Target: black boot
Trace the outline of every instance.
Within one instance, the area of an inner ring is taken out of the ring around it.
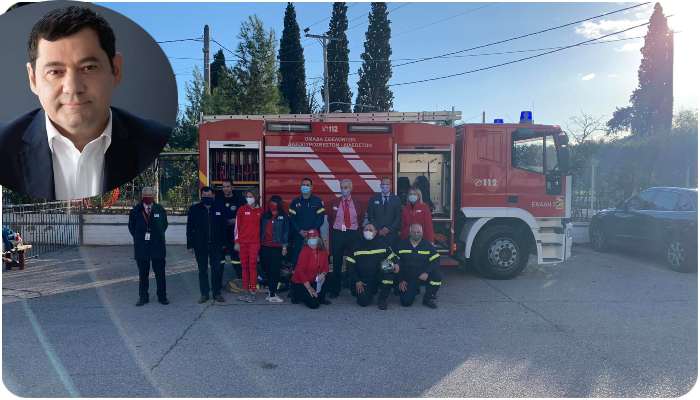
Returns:
[[[136,304],[134,304],[138,307],[142,306],[148,303],[149,301],[149,299],[147,298],[140,298]]]
[[[423,302],[422,300],[423,305],[432,309],[436,309],[437,305],[435,301],[436,299],[436,294],[439,287],[440,286],[429,285],[426,289],[426,291],[423,297]]]

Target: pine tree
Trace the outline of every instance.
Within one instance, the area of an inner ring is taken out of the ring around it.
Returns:
[[[349,63],[348,64],[349,57],[348,41],[346,33],[348,27],[347,10],[348,8],[345,2],[334,2],[333,7],[332,16],[329,25],[329,29],[327,35],[335,40],[329,41],[327,53],[328,61],[328,79],[330,112],[334,111],[351,112],[351,104],[352,94],[348,85]],[[324,94],[325,87],[325,83],[321,90]]]
[[[284,26],[279,49],[279,62],[280,90],[283,100],[287,105],[291,113],[308,113],[308,102],[306,90],[305,66],[303,50],[300,40],[300,30],[296,18],[295,8],[290,1],[287,5],[284,18]]]
[[[236,63],[232,73],[236,83],[239,87],[240,93],[237,97],[241,114],[260,114],[279,113],[287,108],[281,106],[281,97],[278,86],[278,71],[275,52],[276,48],[276,43],[274,31],[266,31],[261,20],[254,14],[242,23],[238,37],[239,43],[236,52]]]
[[[363,63],[359,71],[358,92],[355,104],[355,112],[370,111],[390,111],[393,106],[393,93],[387,86],[392,74],[391,65],[388,61],[391,56],[390,38],[391,32],[386,3],[380,2],[372,2],[369,17],[369,24],[364,45],[365,50],[361,56]]]
[[[631,96],[630,100],[635,110],[631,125],[632,131],[643,136],[652,136],[660,134],[668,134],[671,130],[673,107],[673,35],[668,26],[667,19],[660,4],[656,3],[654,8],[644,46],[641,51],[643,57],[638,72],[639,84]]]
[[[211,88],[212,92],[218,85],[219,81],[219,72],[226,69],[225,57],[223,51],[220,49],[215,53],[213,61],[210,65],[211,83]]]

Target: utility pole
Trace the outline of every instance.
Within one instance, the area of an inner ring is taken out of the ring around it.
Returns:
[[[486,119],[486,115],[485,111],[482,111],[482,123],[485,123]]]
[[[325,113],[328,114],[330,113],[329,94],[329,80],[328,71],[327,48],[328,42],[334,40],[338,40],[337,38],[333,38],[326,35],[319,35],[309,34],[309,28],[304,28],[305,37],[318,39],[321,44],[323,49],[324,75],[324,93]]]
[[[209,59],[210,53],[210,35],[209,26],[205,24],[204,29],[203,41],[204,65],[203,71],[204,73],[204,77],[205,93],[209,95],[210,93],[211,76],[210,69],[210,63]]]

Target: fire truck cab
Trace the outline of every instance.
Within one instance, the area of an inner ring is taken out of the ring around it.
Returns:
[[[216,187],[229,178],[237,190],[255,190],[264,200],[275,194],[281,196],[287,205],[299,194],[300,180],[306,176],[312,179],[314,193],[327,203],[340,194],[340,180],[349,179],[353,181],[353,198],[365,203],[380,190],[380,180],[385,176],[393,181],[393,189],[404,204],[410,187],[417,187],[432,211],[436,246],[443,255],[472,265],[484,276],[500,279],[513,278],[524,268],[531,252],[536,254],[538,263],[564,262],[570,251],[570,237],[566,224],[570,208],[570,180],[565,175],[568,153],[565,136],[558,127],[525,122],[518,124],[471,124],[452,126],[462,113],[451,111],[438,112],[342,114],[226,116],[203,116],[200,128],[200,184]],[[328,236],[326,223],[321,234]]]

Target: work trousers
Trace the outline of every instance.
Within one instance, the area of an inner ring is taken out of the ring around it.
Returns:
[[[419,285],[426,285],[426,290],[424,296],[424,301],[427,299],[435,299],[438,291],[442,283],[442,275],[439,269],[436,269],[429,273],[427,281],[422,281],[418,279],[419,273],[412,276],[406,280],[407,284],[407,290],[399,293],[401,305],[407,307],[412,305],[419,291]]]
[[[153,269],[156,280],[157,294],[159,300],[166,299],[166,290],[165,267],[165,259],[160,259],[140,258],[136,260],[139,273],[139,298],[142,300],[149,300],[149,277],[151,266]]]
[[[223,253],[223,257],[221,261],[222,266],[226,267],[224,266],[228,263],[233,265],[235,273],[235,278],[242,279],[242,271],[240,259],[239,252],[235,251],[233,243],[230,243],[225,246]]]
[[[369,306],[373,301],[374,297],[378,292],[378,299],[387,299],[395,282],[395,274],[392,272],[382,272],[373,279],[361,280],[365,285],[363,293],[357,293],[356,288],[356,282],[352,282],[351,290],[357,298],[357,304],[364,307]]]

